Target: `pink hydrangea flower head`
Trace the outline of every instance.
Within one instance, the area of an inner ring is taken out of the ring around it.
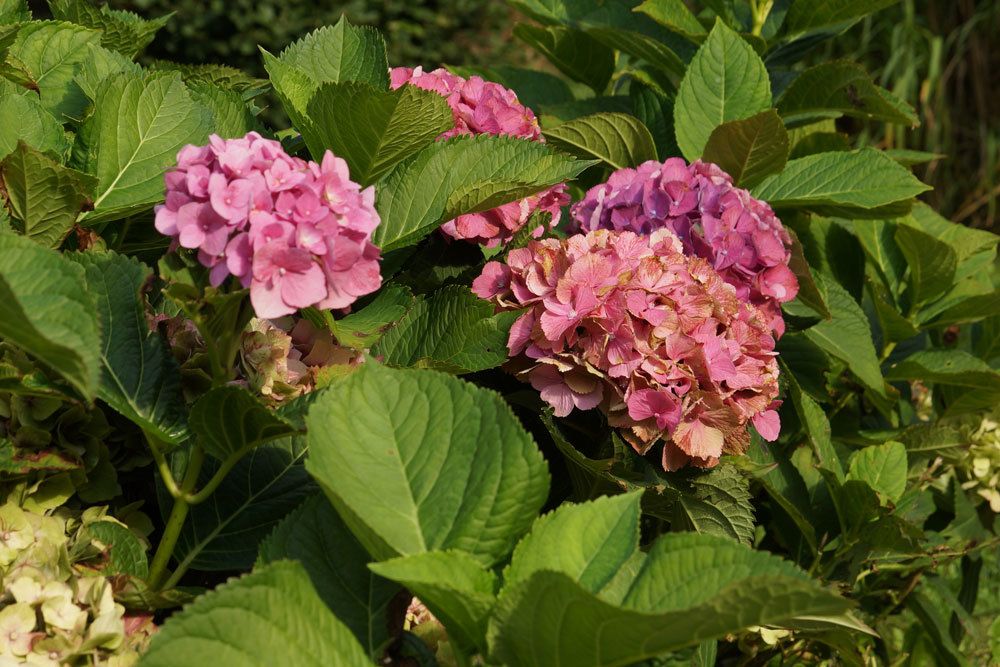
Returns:
[[[397,67],[390,71],[391,87],[395,89],[407,84],[445,96],[452,111],[454,127],[438,136],[439,141],[461,135],[470,136],[485,134],[516,137],[544,143],[540,127],[534,113],[519,101],[514,91],[494,82],[486,81],[476,75],[466,79],[441,68],[426,73],[421,67],[413,68]],[[463,215],[442,225],[442,232],[453,238],[466,240],[492,247],[508,242],[528,221],[533,214],[540,211],[551,214],[551,226],[558,224],[563,206],[569,204],[570,200],[565,184],[559,184],[540,193],[484,212]],[[531,232],[537,239],[545,230],[540,226]]]
[[[707,260],[736,291],[740,298],[760,307],[777,337],[785,331],[779,304],[792,300],[798,292],[798,283],[789,266],[791,237],[767,204],[754,198],[745,190],[734,186],[731,177],[714,164],[697,161],[689,165],[681,158],[671,158],[663,162],[649,161],[634,169],[628,168],[615,171],[606,182],[590,189],[583,200],[574,205],[571,212],[578,229],[584,231],[599,229],[626,230],[645,235],[663,228],[672,230],[683,244],[684,252]]]
[[[510,367],[538,391],[559,417],[598,406],[638,452],[644,454],[658,441],[663,441],[662,466],[670,471],[689,464],[704,467],[714,466],[722,454],[743,452],[749,444],[747,427],[751,422],[765,439],[775,440],[780,429],[777,412],[778,371],[770,322],[763,310],[739,298],[736,290],[704,259],[683,253],[684,245],[672,230],[662,228],[648,235],[601,229],[560,240],[548,238],[510,252],[505,263],[489,262],[473,284],[473,291],[502,310],[524,309],[509,332]]]
[[[381,283],[380,252],[370,239],[380,220],[374,206],[374,190],[351,182],[346,162],[327,151],[320,165],[288,155],[279,143],[252,132],[241,138],[224,140],[213,134],[207,146],[185,146],[178,155],[176,168],[165,175],[166,201],[156,209],[155,226],[161,233],[173,237],[177,246],[197,250],[199,261],[210,270],[211,283],[217,286],[233,274],[250,290],[252,304],[260,317],[273,318],[289,315],[304,307],[347,308],[359,297],[377,290]]]

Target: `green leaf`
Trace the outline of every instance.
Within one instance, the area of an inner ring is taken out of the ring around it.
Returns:
[[[537,519],[529,532],[515,548],[509,565],[504,573],[505,587],[527,580],[536,572],[546,570],[564,573],[591,593],[598,594],[609,585],[618,573],[639,549],[640,524],[642,492],[633,492],[614,496],[606,496],[580,504],[564,503],[554,511]]]
[[[541,143],[507,137],[481,135],[476,137],[458,137],[430,145],[410,160],[400,165],[384,178],[380,186],[377,206],[382,222],[374,233],[374,242],[385,251],[414,244],[439,225],[462,214],[489,210],[499,205],[517,200],[574,177],[594,163],[572,159]]]
[[[180,372],[169,348],[159,333],[150,331],[146,318],[142,291],[151,271],[138,260],[111,252],[83,252],[69,256],[84,269],[88,288],[96,302],[101,329],[100,355],[102,367],[98,396],[115,410],[161,441],[173,444],[181,442],[187,435],[184,405],[180,386]]]
[[[647,15],[662,25],[691,39],[702,39],[708,34],[705,28],[682,0],[647,0],[633,10]]]
[[[236,386],[225,386],[216,388],[201,396],[192,406],[189,418],[190,429],[198,438],[199,443],[207,453],[221,461],[232,455],[246,452],[258,445],[293,434],[295,430],[291,424],[267,408],[246,389]]]
[[[465,286],[455,285],[442,288],[426,299],[419,299],[402,319],[375,344],[372,351],[389,366],[427,368],[462,374],[493,368],[506,362],[508,355],[506,343],[511,325],[521,313],[514,311],[495,314],[492,305],[476,296]]]
[[[819,2],[812,0],[794,0],[786,15],[785,24],[789,40],[804,34],[822,31],[836,34],[843,31],[867,15],[897,3],[899,0],[823,0]]]
[[[750,498],[749,481],[732,465],[721,465],[708,472],[690,476],[686,485],[676,485],[677,495],[673,504],[672,530],[684,529],[706,534],[722,536],[750,545],[754,538],[754,511]]]
[[[343,17],[333,26],[326,26],[314,31],[287,47],[278,57],[282,63],[298,70],[316,84],[354,81],[367,83],[382,91],[389,88],[389,68],[384,40],[377,30],[368,26],[353,26]]]
[[[897,225],[895,233],[895,241],[903,255],[909,268],[909,282],[911,302],[914,308],[931,301],[943,295],[953,287],[958,262],[956,253],[947,244],[916,228],[906,225]]]
[[[32,19],[32,15],[26,0],[0,0],[0,25],[13,24],[30,21]]]
[[[503,558],[532,521],[547,496],[549,476],[541,453],[498,394],[433,371],[397,370],[368,363],[315,402],[307,418],[311,454],[307,467],[320,483],[351,530],[377,559],[448,549],[463,549],[488,566]]]
[[[522,23],[518,23],[513,30],[514,35],[546,57],[561,72],[571,79],[586,84],[597,94],[601,94],[607,87],[615,67],[615,55],[613,50],[582,31],[571,28],[559,26],[541,27]]]
[[[122,218],[162,200],[164,190],[163,175],[176,160],[177,153],[184,145],[204,143],[213,122],[210,110],[194,101],[178,74],[153,74],[143,77],[121,72],[108,78],[98,91],[94,113],[85,121],[77,138],[79,167],[97,177],[99,182],[93,210],[86,218],[88,223]]]
[[[22,26],[8,52],[6,67],[14,70],[14,75],[7,78],[14,78],[25,87],[38,91],[42,106],[59,119],[64,115],[74,118],[80,118],[88,100],[73,83],[73,78],[79,65],[89,54],[88,45],[97,43],[100,36],[99,32],[68,23],[55,21],[35,21]]]
[[[405,85],[394,91],[381,91],[367,83],[348,82],[323,84],[307,104],[308,123],[301,127],[305,141],[314,159],[320,160],[327,149],[348,162],[352,179],[364,185],[373,183],[399,163],[415,154],[434,141],[436,137],[455,126],[452,113],[444,97],[432,91],[426,91],[411,85]]]
[[[975,389],[991,393],[1000,392],[1000,374],[979,358],[961,350],[925,350],[913,354],[889,368],[885,377],[890,380],[920,380],[933,383]]]
[[[61,158],[69,151],[69,143],[61,123],[40,105],[35,97],[28,95],[2,95],[0,99],[0,117],[12,119],[16,117],[17,121],[0,124],[0,160],[14,152],[20,140],[39,151],[53,154]]]
[[[382,288],[370,303],[340,319],[334,319],[328,311],[316,314],[318,318],[317,323],[331,331],[340,344],[360,349],[367,349],[379,340],[385,332],[401,320],[413,306],[415,301],[412,293],[406,286],[390,284]]]
[[[224,139],[241,138],[251,131],[258,127],[258,122],[250,108],[238,92],[207,83],[195,82],[187,85],[192,99],[211,110],[213,133],[218,135]]]
[[[785,377],[789,378],[788,387],[795,409],[811,446],[821,467],[832,472],[838,481],[843,481],[845,477],[842,464],[832,442],[830,423],[822,407],[814,400],[804,392],[793,374],[789,372]]]
[[[701,156],[713,130],[727,121],[744,119],[771,107],[771,88],[766,68],[753,48],[718,19],[707,39],[688,66],[678,90],[674,113],[677,142],[684,156],[691,162]]]
[[[781,171],[786,164],[789,150],[788,133],[774,109],[760,113],[743,120],[730,121],[716,127],[712,132],[705,147],[702,159],[716,164],[733,177],[735,183],[742,187],[751,187],[767,176]]]
[[[91,43],[87,45],[90,54],[80,63],[79,68],[74,78],[74,82],[90,100],[95,100],[99,89],[106,79],[113,74],[124,72],[140,78],[143,74],[143,70],[141,66],[120,53],[105,48],[96,43]]]
[[[157,33],[170,19],[172,14],[151,20],[146,20],[131,12],[112,9],[105,5],[99,8],[91,4],[86,0],[48,0],[48,5],[55,19],[66,21],[101,31],[101,45],[108,49],[121,53],[131,58],[142,52],[152,41]]]
[[[803,247],[795,231],[787,227],[791,240],[789,267],[795,275],[799,285],[799,291],[796,298],[824,318],[832,317],[827,307],[824,294],[819,288],[808,263],[805,258]]]
[[[316,494],[307,499],[300,507],[287,516],[261,545],[258,562],[266,564],[283,559],[299,561],[308,574],[317,593],[327,606],[356,636],[374,661],[380,658],[379,651],[390,637],[390,602],[403,590],[397,584],[374,574],[368,569],[369,555],[353,536],[323,494]]]
[[[88,401],[96,395],[101,371],[100,350],[100,326],[94,302],[89,293],[83,270],[76,264],[26,238],[8,233],[0,233],[0,337],[30,354],[64,378]]]
[[[816,279],[827,294],[827,304],[833,319],[820,322],[805,331],[804,335],[827,353],[843,361],[862,384],[877,395],[886,396],[886,388],[875,349],[868,320],[860,306],[840,284],[820,274],[816,274]]]
[[[788,207],[805,208],[822,214],[843,215],[849,217],[884,217],[885,213],[904,212],[910,207],[912,198],[931,188],[918,180],[907,170],[880,151],[870,148],[847,152],[821,153],[789,161],[782,173],[769,177],[752,189],[752,194],[778,208]]]
[[[597,113],[565,122],[545,132],[546,141],[580,158],[600,160],[614,169],[637,166],[646,161],[656,159],[656,150],[651,133],[639,119],[631,115],[622,113]]]
[[[91,177],[63,166],[22,142],[0,164],[0,175],[13,218],[15,230],[45,246],[57,248],[72,228],[79,213],[87,205],[95,183]]]
[[[644,86],[633,82],[630,86],[630,97],[632,104],[632,113],[643,122],[653,137],[657,155],[663,157],[679,155],[680,151],[676,145],[675,134],[673,126],[673,97],[661,93],[649,86]]]
[[[290,562],[278,562],[265,567],[201,596],[161,626],[139,664],[143,667],[172,667],[181,664],[191,667],[218,667],[223,664],[262,667],[283,664],[293,655],[296,667],[367,667],[372,664],[364,650],[344,624],[332,614],[314,590],[302,565]]]
[[[434,551],[397,558],[369,565],[370,569],[377,574],[403,585],[423,602],[428,608],[447,628],[449,637],[461,651],[486,651],[486,634],[488,618],[496,601],[497,578],[493,572],[486,569],[473,557],[461,550]]]
[[[850,604],[788,562],[723,538],[685,533],[662,536],[650,550],[621,607],[603,601],[561,572],[537,571],[527,580],[504,588],[488,631],[492,659],[503,664],[534,665],[624,666],[734,632],[751,625],[795,626],[796,617],[842,614]]]
[[[869,446],[854,453],[850,460],[847,479],[865,482],[878,493],[894,503],[899,501],[905,491],[908,467],[907,462],[906,448],[901,442],[888,442],[884,444]]]
[[[191,567],[198,570],[217,571],[246,570],[254,564],[261,541],[273,531],[278,523],[317,490],[302,464],[307,453],[304,437],[294,437],[255,448],[238,462],[207,501],[191,507],[174,554],[181,567]],[[213,459],[207,459],[199,476],[200,489],[220,467]],[[161,496],[163,515],[169,510],[170,496],[164,492]]]
[[[111,521],[97,521],[86,525],[85,531],[88,538],[100,542],[103,547],[104,556],[107,560],[107,564],[101,569],[102,574],[107,575],[125,574],[141,578],[148,577],[148,564],[145,549],[140,541],[130,529],[119,523]]]
[[[825,115],[834,116],[842,114],[867,119],[879,120],[912,126],[919,123],[916,113],[911,106],[888,91],[874,84],[865,69],[856,63],[841,61],[822,63],[804,71],[787,87],[776,105],[786,122],[793,123],[801,119]]]

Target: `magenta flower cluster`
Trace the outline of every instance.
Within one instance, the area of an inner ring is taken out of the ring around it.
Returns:
[[[763,437],[774,440],[780,427],[777,411],[778,371],[770,325],[760,310],[739,298],[735,290],[703,259],[683,254],[684,246],[672,230],[660,229],[647,236],[627,231],[598,230],[564,239],[545,239],[509,252],[506,263],[489,262],[473,284],[473,291],[502,310],[527,309],[511,328],[508,343],[512,369],[536,388],[558,416],[598,407],[642,455],[658,440],[664,440],[663,468],[673,470],[688,464],[704,467],[714,466],[722,454],[743,452],[748,445],[747,423],[751,421]]]
[[[260,318],[277,318],[310,306],[328,309],[345,309],[358,298],[381,287],[380,252],[370,239],[380,220],[374,208],[374,191],[351,181],[346,162],[327,151],[320,165],[287,155],[279,143],[252,132],[242,138],[225,140],[213,135],[208,146],[187,146],[178,153],[177,167],[166,175],[166,200],[156,211],[155,226],[161,233],[174,237],[178,246],[197,250],[199,262],[210,269],[210,282],[217,287],[232,274],[249,290],[253,308]]]
[[[731,177],[714,164],[697,161],[689,165],[681,158],[671,158],[662,163],[649,161],[635,169],[627,168],[614,172],[607,182],[591,188],[584,199],[572,206],[572,215],[582,232],[598,229],[627,230],[642,234],[665,228],[675,232],[683,244],[685,253],[705,258],[736,291],[739,298],[758,306],[765,314],[772,329],[778,337],[785,331],[780,304],[792,300],[799,290],[796,278],[789,266],[791,238],[769,205],[752,197],[747,191],[734,186]]]
[[[420,68],[398,67],[391,70],[391,85],[394,90],[407,83],[444,96],[452,111],[454,127],[439,136],[439,140],[457,136],[486,134],[510,136],[541,142],[545,142],[534,112],[519,102],[515,92],[501,85],[475,76],[466,79],[441,68],[427,73]],[[560,184],[538,194],[479,213],[465,214],[442,225],[442,231],[452,238],[471,241],[493,247],[508,242],[528,221],[533,214],[540,211],[550,213],[553,228],[559,221],[562,207],[570,203],[565,184]],[[537,238],[545,230],[540,226],[532,232]]]

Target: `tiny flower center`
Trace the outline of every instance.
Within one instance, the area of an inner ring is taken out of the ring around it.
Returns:
[[[13,642],[17,640],[19,633],[15,631],[11,631],[8,636],[8,639]]]
[[[279,268],[278,271],[279,276],[284,276],[286,273],[286,269],[284,268]]]

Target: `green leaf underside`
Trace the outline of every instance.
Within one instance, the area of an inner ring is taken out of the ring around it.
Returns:
[[[286,517],[260,546],[259,562],[266,563],[287,559],[299,561],[308,574],[317,593],[331,611],[351,630],[373,659],[378,659],[378,651],[389,638],[388,604],[402,590],[398,584],[376,575],[368,569],[369,555],[353,536],[322,493],[309,498],[297,509]]]
[[[102,571],[107,575],[124,574],[144,578],[148,575],[148,565],[145,549],[140,541],[127,527],[113,521],[98,521],[87,525],[86,532],[88,536],[101,542],[106,548],[108,563]]]
[[[838,32],[846,29],[865,16],[894,4],[899,0],[824,0],[820,3],[813,0],[794,0],[786,16],[785,22],[789,37],[797,37],[807,33],[823,31]]]
[[[181,612],[173,615],[158,631],[140,663],[144,667],[187,665],[191,667],[219,667],[224,664],[266,667],[286,663],[289,656],[294,656],[295,664],[302,667],[360,667],[372,664],[364,650],[344,624],[333,615],[313,589],[306,571],[297,563],[282,561],[265,567],[203,595]]]
[[[515,539],[526,530],[547,495],[549,476],[539,450],[499,395],[434,371],[399,370],[367,364],[314,403],[307,418],[310,445],[309,472],[316,477],[351,530],[377,560],[445,549],[461,549],[488,566],[507,554]]]
[[[642,121],[632,115],[621,113],[597,113],[565,122],[545,132],[546,141],[582,159],[597,159],[615,169],[637,166],[648,160],[656,160],[656,150],[652,136]]]
[[[492,305],[476,296],[465,286],[456,285],[442,288],[426,299],[418,300],[402,319],[380,339],[373,349],[373,353],[382,358],[384,363],[391,366],[427,368],[456,373],[468,373],[496,367],[504,363],[508,356],[506,343],[511,325],[521,313],[509,312],[494,314]]]
[[[0,337],[21,348],[58,373],[85,398],[93,398],[97,391],[100,372],[100,329],[94,303],[88,291],[83,270],[74,263],[26,238],[8,233],[0,233]]]
[[[821,213],[856,215],[863,218],[870,210],[875,212],[874,217],[883,217],[884,209],[891,207],[906,209],[911,199],[930,188],[918,180],[907,170],[880,151],[870,148],[865,148],[857,151],[821,153],[789,161],[782,172],[769,177],[752,189],[752,194],[776,207],[802,207]]]
[[[482,135],[475,137],[458,137],[428,146],[409,161],[402,163],[381,181],[377,206],[382,222],[373,234],[374,242],[385,251],[414,244],[439,225],[461,214],[488,210],[502,204],[517,200],[574,177],[593,163],[573,159],[541,143],[507,137]]]
[[[774,110],[767,110],[743,120],[731,121],[716,127],[711,133],[702,156],[705,161],[717,164],[733,178],[735,183],[744,188],[753,186],[767,176],[781,171],[786,163],[789,151],[788,135],[783,123]]]
[[[689,65],[679,87],[674,108],[675,129],[678,145],[689,162],[701,156],[713,130],[724,122],[743,119],[768,109],[771,105],[770,81],[764,64],[750,45],[719,20]]]
[[[181,396],[179,369],[160,333],[150,332],[141,292],[150,273],[150,269],[137,260],[111,252],[72,253],[71,258],[84,269],[88,287],[95,300],[101,327],[100,355],[102,367],[98,396],[115,410],[163,442],[177,444],[186,437],[187,429],[183,400]]]
[[[946,385],[971,388],[993,393],[1000,393],[1000,374],[979,358],[961,350],[928,350],[915,353],[888,369],[886,378],[892,380],[918,380]]]

